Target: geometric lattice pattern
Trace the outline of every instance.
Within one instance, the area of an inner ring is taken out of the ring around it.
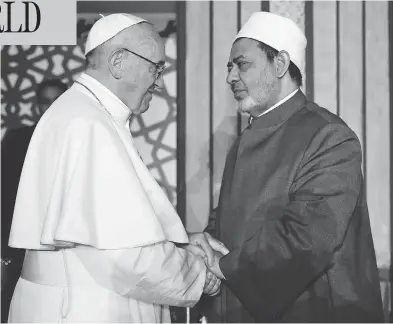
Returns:
[[[36,86],[46,78],[58,78],[69,85],[84,70],[85,60],[83,53],[83,47],[87,33],[92,24],[99,17],[96,13],[93,20],[78,14],[78,46],[3,46],[1,53],[2,59],[1,106],[2,110],[1,119],[1,132],[3,136],[8,129],[31,125],[37,122],[40,117],[36,104],[35,91]],[[141,156],[155,178],[164,190],[172,203],[176,206],[176,169],[177,165],[176,148],[176,58],[176,30],[175,15],[171,15],[171,17],[160,23],[161,27],[156,26],[165,41],[167,57],[167,68],[164,72],[163,77],[165,86],[161,92],[154,95],[150,105],[150,109],[144,114],[131,120],[131,130]],[[154,24],[154,18],[148,18]],[[162,13],[159,17],[162,21]]]
[[[2,130],[4,131],[9,128],[18,128],[24,124],[30,125],[38,121],[40,116],[36,108],[35,95],[35,88],[43,79],[56,77],[68,84],[72,83],[73,76],[80,73],[84,67],[84,59],[79,47],[71,46],[4,46],[2,50],[2,85],[1,89],[2,101]]]

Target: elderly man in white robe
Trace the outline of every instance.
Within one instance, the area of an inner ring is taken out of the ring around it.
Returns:
[[[218,241],[205,234],[187,234],[176,212],[139,157],[129,129],[130,114],[138,115],[146,111],[155,89],[162,86],[162,73],[165,55],[163,42],[151,24],[140,18],[126,14],[114,14],[102,18],[91,28],[86,45],[87,69],[67,92],[57,99],[38,123],[26,156],[17,197],[9,243],[10,247],[27,249],[22,272],[12,299],[9,316],[9,322],[170,322],[169,305],[191,307],[195,305],[203,292],[212,296],[219,292],[221,281],[211,273],[205,263],[213,262],[213,249],[225,254],[229,251]]]

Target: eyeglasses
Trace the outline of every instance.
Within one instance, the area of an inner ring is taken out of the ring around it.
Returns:
[[[156,69],[157,76],[157,80],[160,77],[163,72],[165,68],[165,62],[159,62],[157,63],[150,60],[145,57],[130,50],[126,48],[121,48],[121,49],[129,52],[150,63],[154,65]]]

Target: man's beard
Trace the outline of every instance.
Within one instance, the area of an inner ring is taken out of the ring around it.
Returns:
[[[248,95],[247,97],[237,102],[237,107],[240,113],[250,113],[251,110],[257,106],[258,106],[258,103],[252,96]]]
[[[258,115],[262,113],[267,109],[268,101],[274,92],[277,87],[278,81],[273,79],[269,83],[265,82],[262,86],[261,84],[259,91],[253,93],[252,95],[248,93],[247,97],[237,102],[238,111],[242,113],[247,113],[251,115],[256,114]]]

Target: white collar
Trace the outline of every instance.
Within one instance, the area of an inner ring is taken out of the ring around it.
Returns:
[[[299,89],[300,88],[298,88],[285,97],[274,105],[259,115],[258,117],[260,117],[265,114],[271,111],[277,107],[281,105],[285,102],[287,101],[295,95]],[[251,115],[249,123],[251,123],[254,118]]]
[[[131,115],[131,110],[111,91],[101,83],[94,78],[90,76],[83,72],[76,80],[78,82],[84,85],[94,93],[105,108],[115,119],[122,123],[127,123]]]
[[[268,109],[258,116],[259,117],[267,113],[287,101],[296,94],[299,89],[296,89],[291,93],[278,102],[274,105]]]

